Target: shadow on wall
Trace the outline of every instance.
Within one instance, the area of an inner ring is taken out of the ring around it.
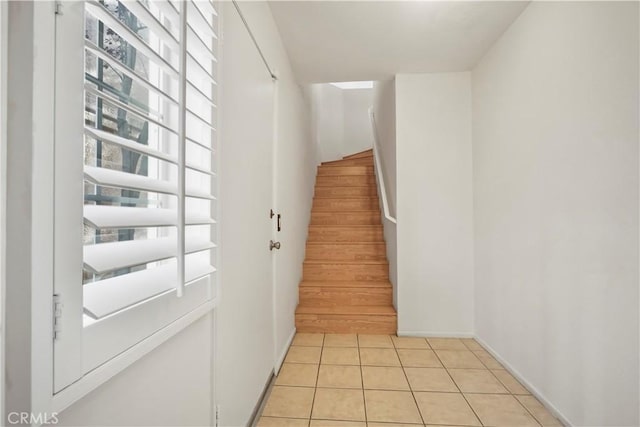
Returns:
[[[373,138],[368,110],[373,105],[373,82],[346,82],[344,83],[328,83],[312,85],[311,90],[312,116],[312,131],[318,151],[318,158],[319,162],[331,161],[340,159],[344,156],[372,148]]]

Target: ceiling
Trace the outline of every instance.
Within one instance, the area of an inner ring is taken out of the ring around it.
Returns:
[[[462,71],[471,69],[483,55],[528,5],[526,1],[320,1],[270,1],[270,6],[298,81],[308,83],[388,79],[396,73]]]

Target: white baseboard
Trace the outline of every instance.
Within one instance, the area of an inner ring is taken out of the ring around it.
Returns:
[[[285,345],[277,359],[276,358],[274,369],[274,374],[277,376],[286,356],[288,350],[291,345],[292,342],[296,333],[296,330],[295,325]]]
[[[500,363],[538,399],[547,409],[567,427],[572,427],[575,425],[570,422],[568,418],[561,413],[551,402],[518,371],[495,351],[495,350],[479,337],[475,334],[474,338]]]
[[[414,331],[398,331],[397,334],[400,337],[422,337],[427,338],[431,337],[435,338],[442,337],[465,338],[474,338],[474,335],[471,333],[451,332],[447,333],[441,332]]]

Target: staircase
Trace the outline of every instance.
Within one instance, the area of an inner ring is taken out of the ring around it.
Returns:
[[[397,316],[392,303],[392,288],[388,278],[388,266],[374,171],[372,149],[336,161],[323,163],[318,169],[315,191],[303,270],[303,278],[299,288],[299,304],[296,310],[296,327],[298,332],[396,334]]]

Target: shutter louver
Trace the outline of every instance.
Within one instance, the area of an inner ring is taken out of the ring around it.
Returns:
[[[174,289],[180,296],[187,284],[215,273],[211,249],[215,248],[216,175],[214,158],[216,150],[216,67],[217,14],[213,5],[207,0],[172,3],[166,0],[142,1],[86,1],[85,10],[85,115],[84,176],[85,180],[83,297],[85,314],[94,319],[100,319]]]

